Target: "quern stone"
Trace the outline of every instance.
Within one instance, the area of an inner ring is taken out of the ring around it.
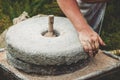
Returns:
[[[47,32],[48,24],[48,17],[46,16],[44,17],[36,17],[30,18],[17,24],[10,27],[6,35],[6,41],[8,52],[14,58],[22,61],[28,63],[37,65],[41,65],[45,66],[50,65],[69,65],[73,63],[76,63],[81,60],[89,58],[88,57],[88,55],[84,52],[81,44],[79,40],[78,35],[72,24],[67,18],[61,17],[55,17],[54,22],[54,30],[57,36],[55,37],[46,37],[42,35],[46,32]]]

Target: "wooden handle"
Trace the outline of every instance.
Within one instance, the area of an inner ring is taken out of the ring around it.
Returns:
[[[49,24],[48,31],[48,32],[53,33],[54,29],[53,30],[54,19],[54,15],[49,15],[49,21],[48,26]]]

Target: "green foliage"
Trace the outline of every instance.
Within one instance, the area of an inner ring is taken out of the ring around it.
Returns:
[[[6,28],[12,24],[12,22],[13,18],[17,17],[24,11],[28,12],[29,15],[32,16],[39,14],[53,14],[59,16],[64,16],[62,12],[58,6],[56,2],[56,0],[0,0],[0,11],[1,9],[0,16],[0,33]]]
[[[54,0],[0,0],[1,1],[0,5],[2,5],[2,9],[1,7],[3,13],[10,16],[11,21],[13,18],[18,16],[24,11],[28,12],[30,16],[31,16],[41,13],[47,14],[51,14],[55,13],[56,15],[60,15],[62,13],[59,8],[57,4]]]
[[[119,32],[120,28],[120,14],[119,16],[120,12],[119,8],[120,0],[116,1],[115,0],[111,0],[108,4],[105,16],[105,18],[103,26],[102,33],[101,35],[106,44],[107,44],[105,48],[104,46],[104,49],[109,50],[116,49],[120,49],[120,30]]]
[[[61,11],[57,4],[57,2],[53,2],[50,4],[45,4],[44,6],[44,10],[46,10],[41,13],[45,14],[52,14],[60,16],[64,16],[63,12]]]
[[[9,16],[2,14],[1,9],[0,12],[0,33],[2,33],[2,31],[3,31],[11,25],[11,21],[9,17]]]

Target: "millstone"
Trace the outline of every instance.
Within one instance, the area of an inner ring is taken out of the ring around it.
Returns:
[[[81,44],[80,43],[77,32],[76,31],[71,23],[67,18],[59,17],[55,17],[54,24],[54,31],[56,35],[56,37],[46,37],[45,38],[44,33],[47,32],[48,17],[47,16],[45,17],[39,17],[31,18],[29,19],[12,26],[13,27],[10,27],[6,35],[6,41],[8,52],[12,57],[13,59],[11,59],[9,55],[7,56],[9,61],[10,62],[14,64],[13,66],[14,66],[25,71],[26,72],[35,72],[39,70],[36,70],[24,69],[28,67],[27,66],[19,65],[19,62],[20,60],[22,64],[27,63],[30,67],[30,64],[36,65],[40,68],[39,66],[55,66],[66,65],[70,65],[84,60],[88,58],[88,55],[84,52]],[[20,66],[15,66],[16,62],[18,62],[18,63],[16,64]],[[13,60],[14,58],[16,60]],[[82,66],[82,63],[81,64]]]
[[[89,61],[89,57],[88,59],[79,60],[77,63],[73,63],[69,65],[58,65],[60,66],[55,65],[51,65],[45,66],[41,65],[37,65],[25,62],[18,59],[15,59],[15,58],[10,55],[12,54],[7,53],[7,59],[10,64],[19,69],[25,72],[30,73],[34,73],[32,72],[37,73],[43,75],[57,75],[69,73],[73,72],[79,69],[81,69],[88,65]]]

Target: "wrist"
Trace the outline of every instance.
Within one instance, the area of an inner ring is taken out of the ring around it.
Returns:
[[[89,32],[93,31],[91,27],[88,25],[83,25],[85,26],[80,26],[77,28],[75,29],[79,32],[84,31],[88,31]]]

